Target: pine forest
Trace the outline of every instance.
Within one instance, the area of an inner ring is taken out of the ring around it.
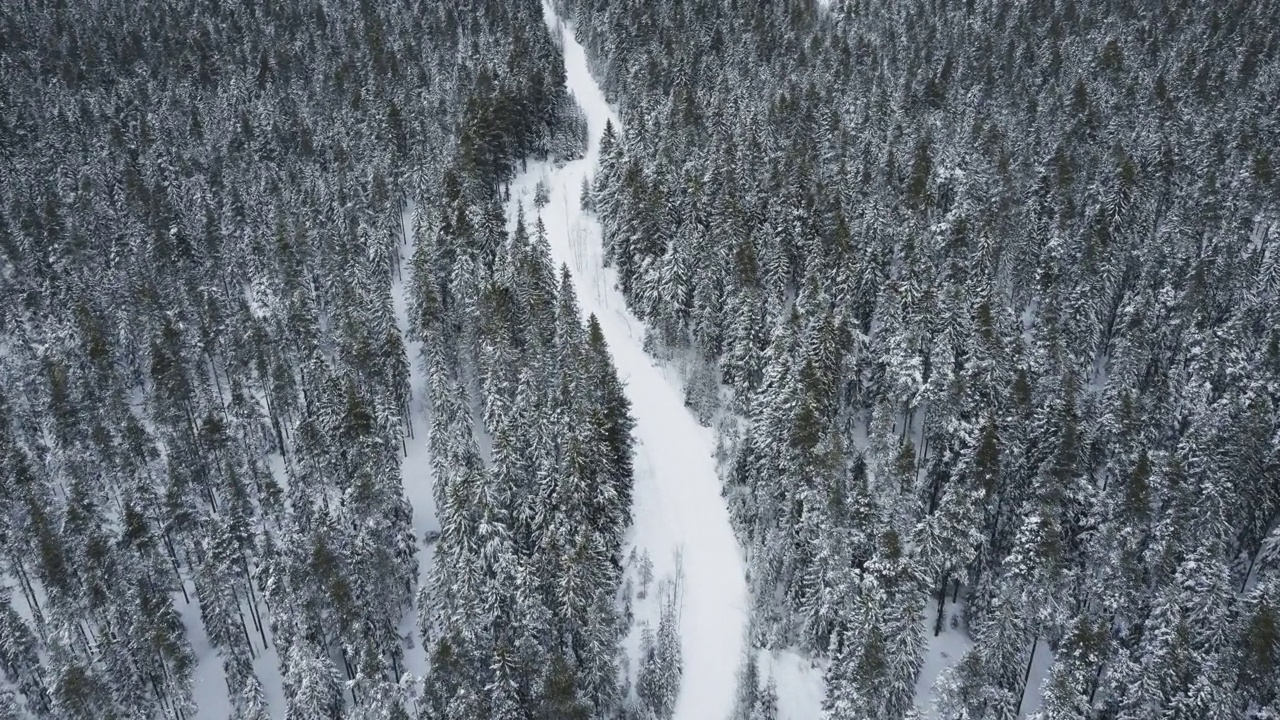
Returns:
[[[0,720],[1280,720],[1280,0],[7,0],[0,7]]]

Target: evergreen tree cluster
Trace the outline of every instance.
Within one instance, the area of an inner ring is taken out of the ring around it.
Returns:
[[[426,689],[427,717],[446,719],[586,718],[607,716],[619,707],[619,643],[627,628],[620,612],[623,531],[630,525],[632,426],[628,403],[595,315],[583,322],[567,266],[555,271],[541,218],[530,235],[522,211],[508,234],[497,196],[476,183],[455,183],[451,174],[443,200],[422,225],[413,260],[410,331],[424,343],[432,412],[430,443],[435,478],[434,491],[441,532],[435,551],[432,582],[423,590],[419,623],[431,646],[432,668]]]
[[[680,631],[681,576],[677,576],[659,583],[659,619],[656,633],[646,623],[642,623],[638,671],[636,681],[637,706],[633,710],[638,720],[669,720],[674,716],[676,702],[679,695],[683,670]]]
[[[1280,174],[1280,6],[1273,2],[1148,0],[836,0],[823,9],[811,1],[682,0],[658,4],[562,0],[602,84],[626,121],[626,132],[606,129],[597,176],[583,195],[602,221],[606,257],[632,310],[650,325],[649,348],[689,365],[689,402],[710,421],[717,411],[728,456],[723,478],[733,520],[748,553],[759,645],[800,647],[830,660],[825,713],[832,719],[907,717],[927,641],[953,617],[974,644],[938,687],[943,718],[1016,718],[1037,648],[1054,653],[1039,718],[1273,717],[1280,709],[1280,533]]]
[[[190,718],[195,658],[180,609],[199,602],[198,618],[222,665],[237,719],[267,717],[260,674],[276,657],[290,718],[403,718],[411,711],[399,624],[418,593],[417,545],[399,466],[410,423],[410,363],[391,297],[410,206],[432,207],[451,191],[444,168],[459,168],[472,185],[493,189],[513,177],[520,159],[579,152],[586,127],[564,88],[564,64],[534,0],[60,2],[16,1],[0,7],[0,526],[0,717]],[[511,535],[466,537],[456,563],[437,563],[438,585],[453,584],[451,573],[521,570],[530,602],[555,598],[537,641],[561,654],[572,701],[607,704],[611,688],[613,559],[629,501],[629,417],[598,330],[580,323],[571,295],[525,238],[519,278],[537,275],[536,288],[508,278],[504,296],[486,283],[472,300],[543,313],[530,347],[556,349],[555,362],[510,353],[514,315],[484,328],[486,383],[518,383],[487,392],[486,418],[503,407],[545,427],[532,454],[526,427],[494,428],[494,453],[520,459],[496,464],[515,477],[517,462],[539,462],[537,491],[577,498],[577,505],[545,502],[519,526],[497,517],[513,508],[481,484],[441,483],[446,543],[457,528]],[[494,627],[492,596],[455,598],[439,587],[441,631],[474,639],[475,627]],[[489,472],[433,434],[441,478]],[[469,397],[433,381],[437,425],[467,415]],[[510,633],[499,638],[513,660],[530,649]],[[536,541],[549,568],[521,567]],[[484,694],[500,693],[502,670]],[[542,294],[515,302],[514,289]]]

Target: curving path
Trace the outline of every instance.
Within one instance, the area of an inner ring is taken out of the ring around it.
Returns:
[[[607,120],[620,130],[622,126],[588,69],[584,51],[574,38],[572,30],[544,0],[544,17],[553,34],[562,39],[568,87],[587,116],[590,144],[585,158],[559,166],[534,162],[512,183],[509,216],[513,220],[517,203],[523,204],[531,231],[534,214],[543,217],[555,262],[569,265],[584,314],[593,312],[599,320],[628,393],[637,425],[636,474],[631,545],[651,555],[655,577],[671,576],[682,568],[681,613],[683,676],[675,716],[676,720],[724,720],[731,712],[744,645],[748,608],[743,554],[732,531],[714,459],[716,440],[712,431],[699,425],[685,407],[677,379],[668,376],[643,350],[643,324],[630,313],[615,286],[615,271],[603,267],[600,226],[594,217],[581,211],[579,199],[583,177],[590,177],[597,163],[599,140]],[[532,208],[533,189],[541,179],[550,187],[550,203],[537,212]],[[654,607],[636,607],[637,618],[655,617]]]

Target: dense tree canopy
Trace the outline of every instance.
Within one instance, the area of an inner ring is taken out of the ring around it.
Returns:
[[[929,698],[944,719],[1015,718],[1037,696],[1037,719],[1271,718],[1280,711],[1280,7],[1275,1],[1093,0],[777,0],[559,0],[626,128],[606,127],[581,206],[600,220],[605,256],[653,354],[682,370],[688,408],[720,433],[725,498],[749,561],[755,647],[800,649],[826,666],[825,715],[833,720],[911,718]],[[529,159],[572,160],[584,151],[587,124],[565,88],[566,68],[536,0],[10,1],[0,8],[0,683],[0,718],[193,718],[199,667],[220,663],[233,718],[263,720],[280,695],[286,719],[670,718],[682,676],[678,593],[664,584],[655,627],[639,630],[639,658],[620,656],[631,621],[623,536],[631,520],[633,416],[599,322],[584,313],[537,214],[552,195],[544,184],[514,219],[508,186]],[[735,718],[778,718],[780,695],[748,658]],[[932,642],[942,632],[962,634],[966,650],[923,695],[916,683]],[[408,491],[430,485],[440,533],[416,538]],[[406,671],[409,648],[427,652],[423,678]],[[1048,659],[1043,686],[1029,687],[1033,665]],[[403,464],[422,445],[430,462]]]
[[[1043,717],[1236,717],[1277,712],[1276,526],[1280,505],[1280,211],[1274,155],[1280,144],[1280,14],[1275,3],[930,0],[755,3],[721,0],[639,3],[563,0],[605,88],[622,111],[626,133],[607,132],[590,200],[604,226],[606,252],[632,309],[649,323],[651,349],[686,366],[688,402],[707,419],[724,410],[725,489],[750,561],[759,645],[801,647],[830,659],[826,711],[831,718],[904,717],[927,639],[957,614],[974,647],[943,681],[940,711],[946,718],[1015,717],[1036,645],[1056,654],[1040,712]]]
[[[192,717],[192,626],[199,623],[221,662],[237,718],[265,717],[264,673],[283,689],[290,718],[477,717],[457,709],[420,708],[405,674],[402,620],[418,595],[417,545],[405,492],[400,460],[413,429],[409,415],[411,363],[428,362],[443,535],[425,613],[441,618],[432,635],[466,637],[456,656],[494,671],[450,677],[442,660],[428,684],[462,683],[525,712],[549,700],[527,677],[560,657],[572,692],[558,701],[612,708],[617,629],[612,602],[629,498],[630,416],[599,333],[585,328],[543,248],[521,231],[509,242],[496,192],[526,159],[581,152],[583,124],[564,89],[564,66],[535,1],[7,3],[0,12],[0,433],[0,708],[55,718]],[[484,608],[459,598],[473,570],[555,619],[496,617],[487,587]],[[410,330],[425,342],[426,358],[410,357],[394,310],[393,279],[416,268]],[[495,458],[480,460],[466,424],[477,388]],[[523,672],[519,696],[492,695],[508,659]],[[426,259],[401,268],[401,246],[416,234]],[[516,415],[547,430],[537,438],[512,433]],[[564,596],[546,582],[573,586],[570,606],[548,604]],[[539,505],[521,502],[542,489],[555,494]]]

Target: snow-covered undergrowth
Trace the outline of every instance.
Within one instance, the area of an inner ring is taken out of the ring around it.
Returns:
[[[585,53],[550,5],[544,2],[544,17],[563,46],[568,86],[586,115],[590,140],[586,157],[566,164],[533,163],[512,183],[509,217],[513,223],[518,208],[523,207],[527,217],[541,216],[555,260],[570,267],[583,311],[597,316],[628,394],[637,423],[633,523],[629,543],[650,556],[657,580],[683,574],[680,595],[683,676],[674,718],[726,718],[731,710],[745,634],[748,604],[742,553],[732,531],[713,456],[716,444],[713,432],[699,424],[686,408],[678,381],[645,353],[643,346],[644,325],[627,310],[621,294],[614,288],[614,271],[603,267],[600,228],[595,218],[583,212],[578,201],[583,180],[596,166],[600,137],[607,122],[620,123],[587,68]],[[657,628],[660,593],[651,593],[633,603],[636,621]],[[534,208],[535,189],[540,180],[549,188],[548,201],[540,210]],[[638,646],[638,629],[633,631],[625,644],[633,653]]]

